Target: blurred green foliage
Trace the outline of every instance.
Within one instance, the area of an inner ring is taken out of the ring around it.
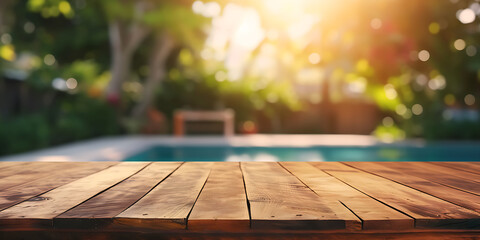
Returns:
[[[49,146],[50,138],[51,136],[50,127],[45,116],[38,114],[32,115],[25,115],[9,119],[4,119],[0,120],[0,143],[2,147],[0,149],[0,155],[17,153]]]
[[[336,25],[329,26],[332,34],[340,34],[339,39],[348,39],[348,36],[355,36],[351,44],[324,43],[324,47],[335,54],[334,59],[349,59],[350,67],[345,67],[338,78],[345,83],[358,81],[363,78],[368,79],[365,95],[373,100],[382,109],[388,124],[381,123],[374,134],[378,136],[384,135],[388,138],[399,139],[407,137],[423,137],[429,139],[480,139],[480,113],[479,109],[480,91],[480,65],[478,19],[478,2],[473,0],[457,1],[443,1],[428,0],[424,1],[392,1],[381,3],[377,1],[358,1],[360,12],[365,15],[358,18],[352,17],[350,24]],[[473,21],[462,23],[459,16],[463,11],[474,14]],[[352,8],[348,10],[352,16],[359,14]],[[427,56],[424,60],[420,60],[422,54]],[[391,127],[390,119],[394,120]]]
[[[51,118],[54,125],[52,139],[51,137],[52,144],[56,144],[106,135],[119,134],[119,126],[116,120],[116,113],[107,103],[97,99],[93,99],[89,97],[80,95],[76,95],[61,103],[59,111]]]
[[[43,148],[49,146],[96,137],[118,134],[120,132],[119,125],[116,121],[116,113],[110,106],[103,101],[98,99],[94,99],[81,94],[70,96],[64,96],[61,102],[58,102],[48,108],[48,112],[21,115],[3,119],[0,119],[0,155],[18,153],[30,150]]]

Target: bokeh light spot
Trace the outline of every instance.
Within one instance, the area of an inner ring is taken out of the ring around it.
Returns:
[[[317,53],[311,53],[308,58],[309,62],[313,64],[318,64],[320,62],[321,58],[319,54]]]
[[[454,41],[454,46],[456,50],[460,51],[464,49],[465,49],[466,46],[466,42],[462,39],[458,39]]]
[[[44,59],[44,63],[49,66],[53,66],[51,65],[55,64],[56,60],[54,56],[52,54],[48,54],[46,55],[45,55]]]
[[[68,3],[70,2],[65,1],[61,1],[58,6],[59,10],[62,14],[67,15],[71,14],[72,9],[70,4]]]
[[[69,78],[68,80],[67,78],[66,84],[67,88],[72,90],[76,88],[78,84],[77,80],[73,78]]]
[[[477,48],[474,46],[471,45],[467,47],[466,50],[466,54],[471,57],[475,56],[477,53]]]
[[[204,3],[201,1],[194,1],[192,5],[192,10],[197,14],[201,14],[203,11],[204,7]]]
[[[426,50],[421,50],[418,54],[418,59],[421,61],[425,62],[429,60],[430,58],[430,53]]]
[[[15,60],[16,56],[13,45],[3,45],[5,46],[0,46],[0,57],[8,61],[12,61]]]
[[[464,97],[464,101],[466,105],[470,106],[474,105],[476,100],[474,95],[470,94],[468,94]]]
[[[446,96],[445,94],[444,100],[445,104],[451,106],[455,104],[456,100],[454,95],[452,94],[447,94]]]
[[[407,111],[407,109],[405,105],[404,104],[400,104],[398,105],[397,105],[395,110],[398,115],[404,115]]]
[[[249,133],[251,132],[255,132],[256,128],[255,123],[252,121],[247,121],[243,123],[243,129],[244,131]]]
[[[476,16],[474,11],[472,9],[468,8],[462,10],[460,10],[457,17],[460,22],[464,24],[473,23],[471,22],[475,21]]]
[[[388,99],[392,100],[396,98],[398,94],[393,85],[389,84],[388,84],[384,86],[385,94],[385,95]]]
[[[429,32],[432,34],[438,34],[440,30],[440,24],[436,22],[432,22],[431,24],[430,22],[428,29],[429,27]]]
[[[441,75],[438,75],[429,81],[428,84],[429,88],[433,90],[440,90],[445,88],[446,86],[446,82],[445,78]]]
[[[385,117],[384,119],[383,117],[382,123],[384,126],[389,127],[393,126],[394,124],[394,120],[390,117]]]
[[[35,25],[31,22],[26,22],[24,25],[24,31],[29,34],[33,33],[35,30]]]
[[[421,115],[423,113],[423,109],[422,105],[418,104],[414,104],[412,107],[412,113],[416,115]]]
[[[4,34],[2,34],[0,38],[1,43],[5,44],[6,45],[10,44],[12,40],[12,38],[10,34],[6,33]]]
[[[376,18],[375,18],[371,20],[370,24],[371,28],[376,30],[381,28],[382,26],[382,21],[380,19]]]

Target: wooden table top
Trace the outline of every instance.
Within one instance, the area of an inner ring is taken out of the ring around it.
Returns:
[[[56,230],[61,229],[88,230],[155,231],[211,232],[308,231],[327,231],[350,232],[439,230],[468,232],[480,230],[480,162],[260,162],[47,162],[0,162],[0,231]]]

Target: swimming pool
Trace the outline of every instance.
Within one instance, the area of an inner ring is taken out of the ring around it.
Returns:
[[[172,146],[154,146],[129,157],[124,161],[480,161],[480,145],[476,144],[428,144],[424,146],[400,146],[396,145],[362,146],[323,146],[301,147],[271,147],[229,146],[202,146],[194,145]]]

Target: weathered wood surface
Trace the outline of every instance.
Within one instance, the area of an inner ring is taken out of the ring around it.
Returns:
[[[114,222],[120,227],[124,227],[128,228],[133,227],[163,229],[182,229],[186,228],[187,218],[200,192],[206,181],[211,169],[213,163],[208,163],[188,162],[183,165],[161,184],[156,187],[148,194],[116,217]]]
[[[112,186],[145,167],[149,163],[140,163],[124,162],[104,170],[59,187],[41,195],[32,198],[6,209],[0,212],[0,227],[14,227],[18,225],[22,227],[31,226],[53,225],[52,222],[54,217],[83,202],[98,193]]]
[[[30,163],[18,170],[14,168],[15,169],[11,169],[15,166],[11,166],[8,170],[2,170],[2,174],[8,174],[8,175],[0,179],[0,191],[22,184],[30,182],[37,181],[44,177],[49,176],[53,173],[63,171],[83,165],[84,163],[69,162],[62,164],[52,164],[45,162],[33,162],[35,163]]]
[[[422,178],[429,181],[439,183],[450,187],[455,188],[474,194],[480,195],[480,175],[474,174],[473,179],[467,179],[462,176],[472,173],[462,171],[458,171],[455,169],[451,169],[450,174],[444,170],[440,171],[435,165],[426,163],[418,162],[410,162],[407,164],[400,162],[387,162],[383,165],[393,169],[404,174],[417,177]]]
[[[480,162],[431,162],[431,164],[433,164],[447,167],[451,169],[456,169],[468,172],[471,172],[476,174],[480,174]]]
[[[358,190],[387,205],[415,218],[415,226],[419,228],[448,228],[452,229],[459,228],[478,228],[480,225],[480,214],[443,200],[431,195],[419,191],[407,186],[399,184],[384,178],[377,176],[352,168],[346,169],[344,164],[340,163],[334,163],[329,165],[326,172]],[[313,165],[321,169],[323,166],[318,162]],[[335,165],[338,165],[338,169],[334,169]]]
[[[339,180],[318,169],[307,163],[287,162],[280,164],[284,167],[324,199],[327,199],[333,202],[341,202],[358,216],[363,221],[363,229],[406,229],[414,227],[414,219],[387,206],[345,184]]]
[[[26,169],[27,169],[28,165],[37,164],[39,164],[35,162],[0,162],[0,178],[1,178],[15,174],[17,174]]]
[[[437,197],[460,206],[479,212],[480,212],[480,196],[472,194],[440,184],[416,177],[404,174],[387,167],[380,163],[366,162],[356,162],[352,163],[345,163],[351,166],[382,177],[386,178],[415,189]]]
[[[99,228],[106,224],[110,223],[113,218],[124,210],[132,205],[146,194],[153,188],[179,167],[182,163],[174,162],[165,163],[161,162],[157,162],[151,164],[134,175],[100,194],[56,217],[54,221],[56,226],[64,228],[71,228],[72,224],[80,228]]]
[[[71,232],[88,232],[94,230],[102,239],[114,232],[125,233],[148,233],[159,231],[173,238],[195,237],[194,233],[228,238],[240,233],[249,238],[260,236],[273,238],[283,236],[296,237],[295,232],[310,236],[329,236],[327,232],[343,234],[347,237],[354,233],[367,238],[377,236],[392,237],[387,234],[401,233],[405,236],[430,236],[448,234],[455,236],[480,236],[480,168],[478,163],[414,163],[404,162],[388,163],[356,162],[284,162],[278,163],[256,162],[229,163],[193,162],[182,163],[172,162],[136,162],[44,163],[6,162],[0,164],[0,238],[9,238],[8,232],[14,235],[38,231],[53,234]]]
[[[41,194],[78,179],[92,174],[118,163],[110,162],[105,162],[93,164],[85,162],[76,167],[65,169],[61,171],[51,171],[48,175],[38,179],[35,181],[28,182],[23,184],[0,191],[0,210],[4,209]],[[20,174],[16,176],[23,176]]]
[[[287,171],[275,163],[260,163],[242,162],[241,164],[245,179],[246,192],[250,207],[252,223],[252,228],[289,229],[344,229],[349,228],[356,229],[360,229],[361,221],[352,213],[339,202],[334,202],[319,196]]]
[[[250,222],[246,196],[242,173],[240,167],[240,163],[228,162],[219,162],[214,164],[213,168],[207,181],[188,219],[188,229],[195,230],[244,230],[250,228]]]

